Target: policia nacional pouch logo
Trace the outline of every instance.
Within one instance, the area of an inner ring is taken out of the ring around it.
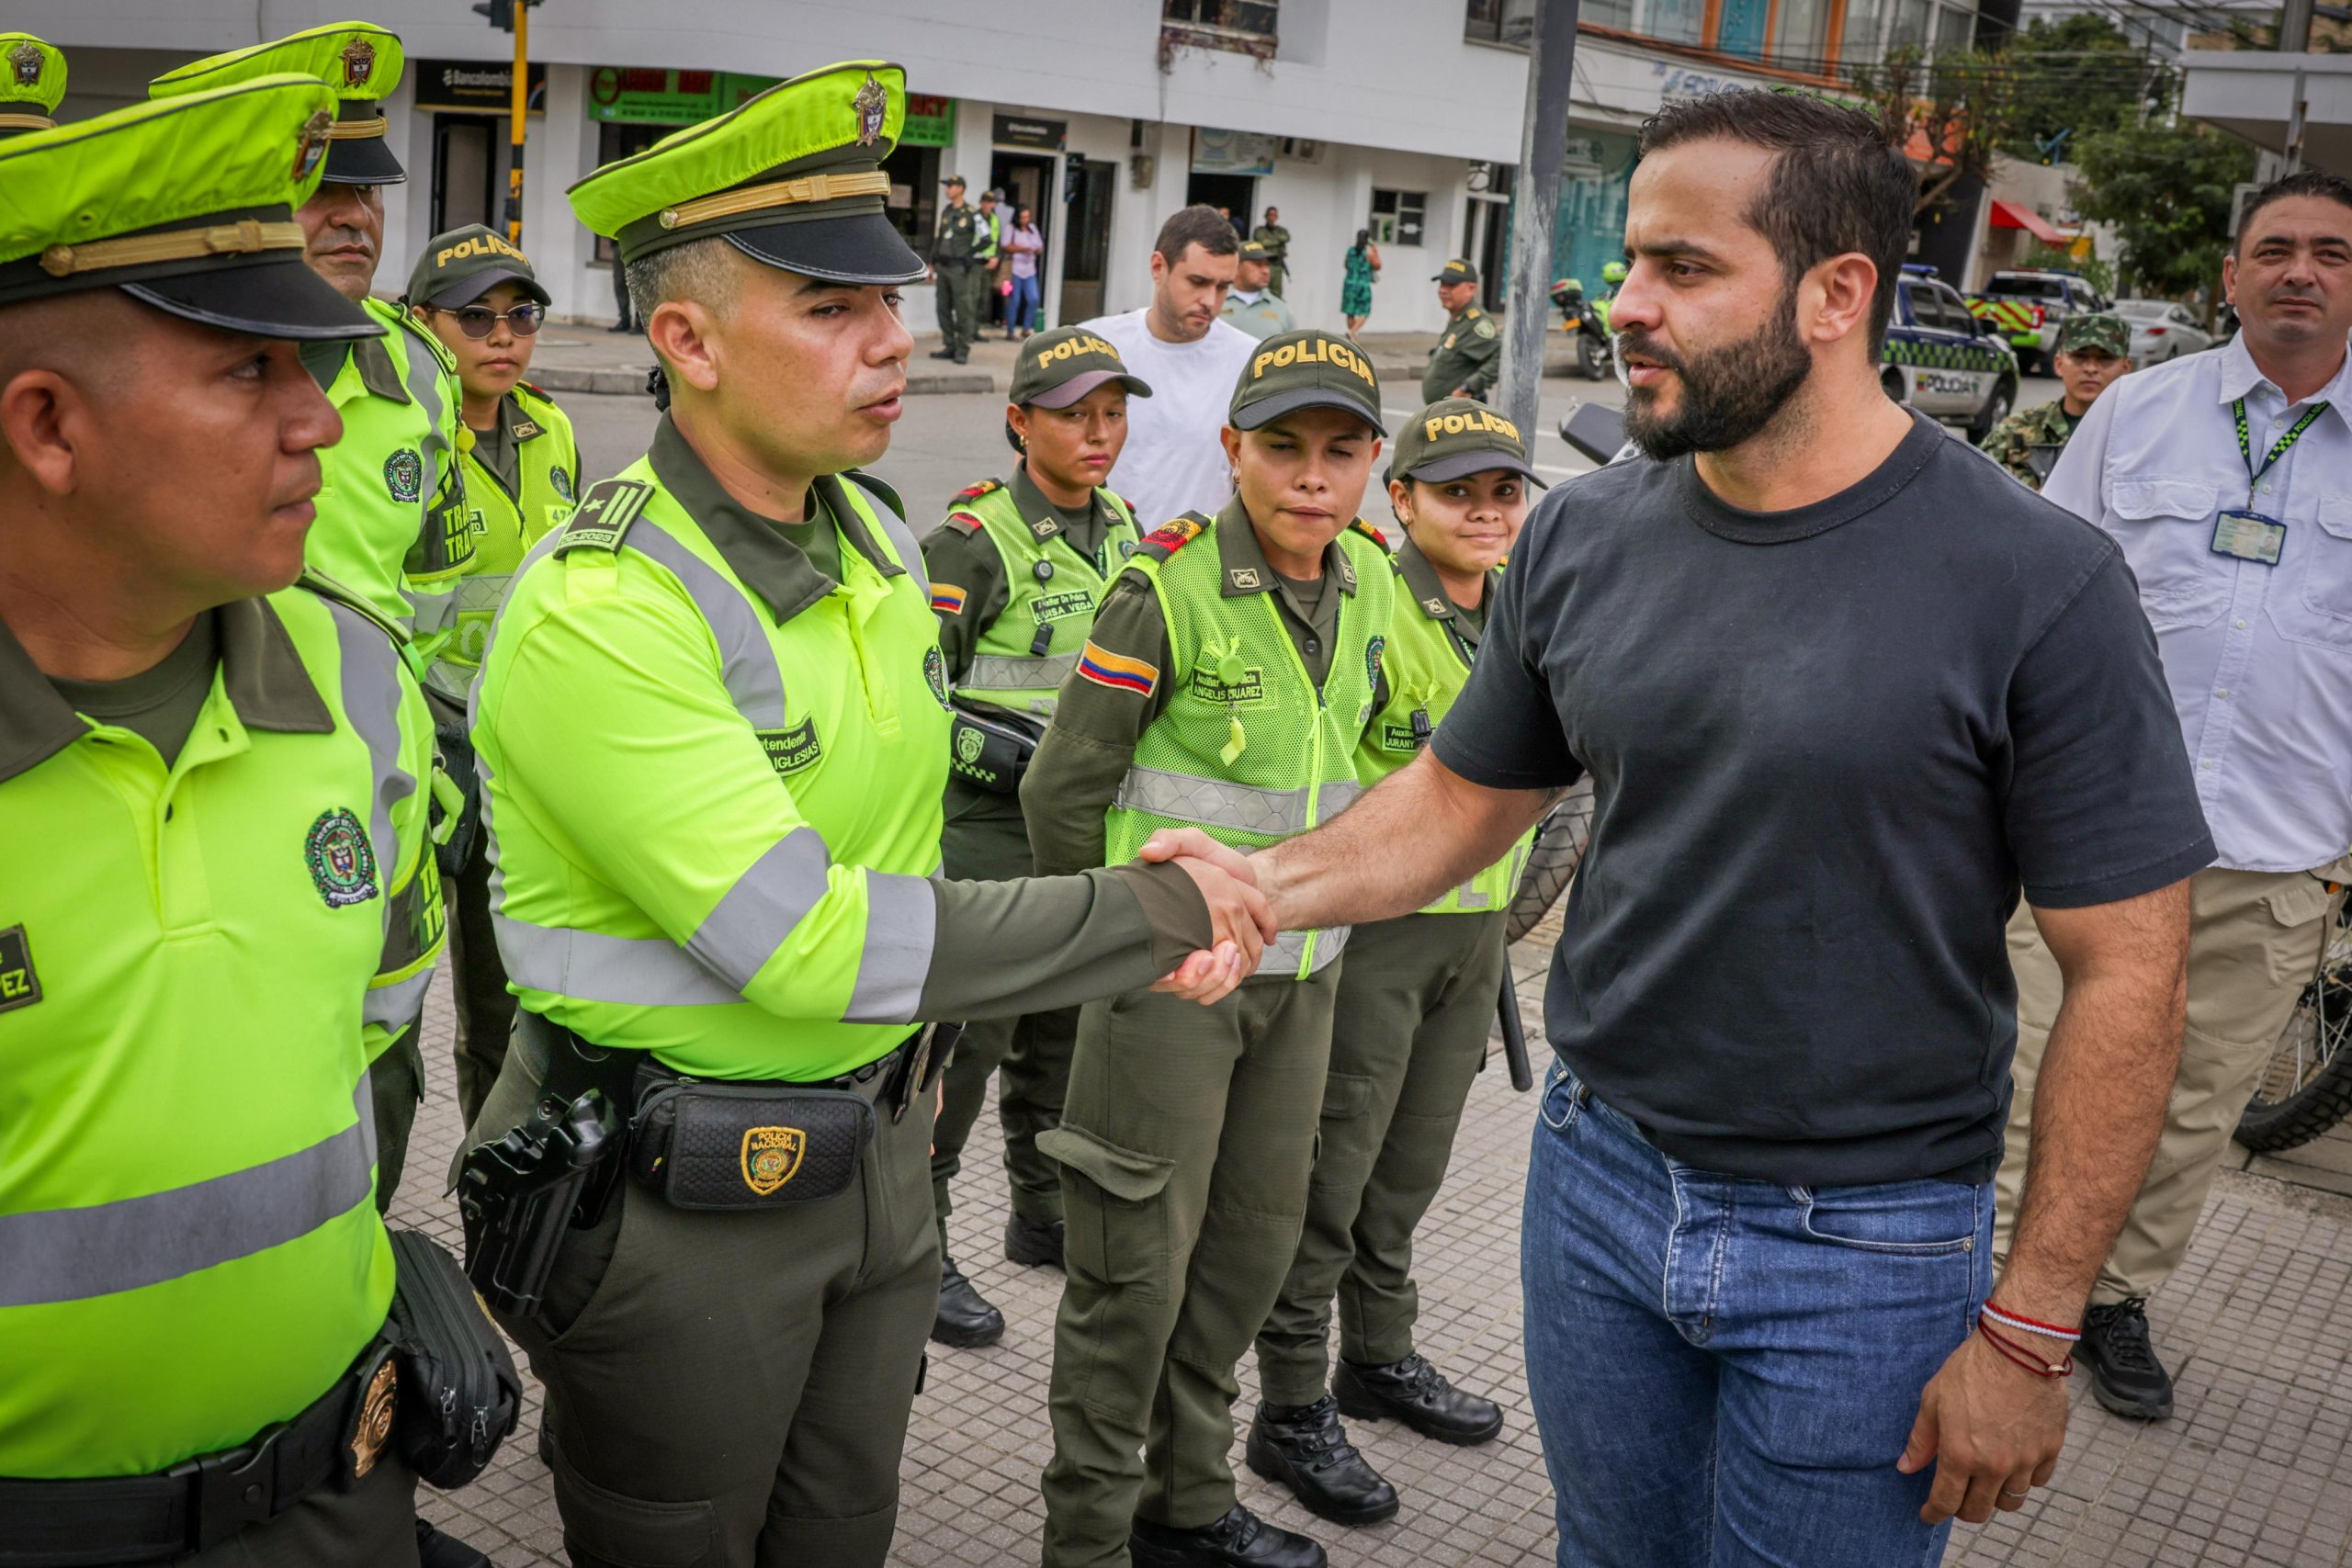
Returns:
[[[752,1193],[764,1198],[788,1183],[798,1171],[806,1147],[806,1135],[800,1128],[782,1126],[759,1126],[747,1129],[743,1134],[741,1159],[743,1180]]]
[[[328,908],[342,909],[379,897],[376,857],[357,818],[347,808],[334,807],[322,813],[307,833],[303,853],[314,885]]]
[[[35,1004],[42,1000],[42,991],[31,957],[25,926],[19,924],[0,930],[0,1013]]]

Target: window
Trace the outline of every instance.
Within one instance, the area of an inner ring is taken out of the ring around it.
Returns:
[[[1779,0],[1774,17],[1770,56],[1774,62],[1792,70],[1823,73],[1827,69],[1826,53],[1827,26],[1835,0]]]
[[[1415,247],[1423,246],[1427,200],[1427,193],[1376,189],[1372,193],[1371,225],[1374,240],[1379,244]]]
[[[892,184],[886,198],[886,212],[890,221],[919,256],[929,259],[934,239],[938,212],[944,197],[941,188],[943,148],[900,142],[880,166]]]
[[[1840,46],[1840,65],[1851,66],[1874,64],[1880,58],[1881,35],[1884,16],[1883,0],[1848,0],[1847,21]]]
[[[1215,45],[1221,38],[1241,42],[1273,43],[1277,38],[1278,0],[1162,0],[1164,22],[1186,29],[1188,41]]]

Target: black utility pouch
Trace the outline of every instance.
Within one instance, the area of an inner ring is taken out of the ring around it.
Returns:
[[[950,773],[985,790],[1003,795],[1015,795],[1043,733],[1034,721],[997,710],[958,705],[951,709]]]
[[[426,1483],[444,1491],[464,1486],[481,1475],[519,1417],[521,1382],[503,1339],[483,1313],[462,1269],[452,1256],[420,1232],[390,1232],[397,1282],[387,1331],[395,1340],[399,1360],[397,1443],[401,1455]]]
[[[640,1100],[629,1153],[631,1173],[640,1184],[681,1210],[723,1210],[767,1207],[831,1198],[846,1190],[855,1177],[861,1155],[876,1134],[876,1112],[864,1095],[853,1092],[692,1081],[660,1085]]]

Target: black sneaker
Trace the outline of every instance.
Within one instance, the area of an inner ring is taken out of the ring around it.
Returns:
[[[931,1340],[955,1348],[978,1348],[996,1343],[1003,1335],[1007,1324],[1001,1313],[984,1299],[951,1259],[944,1259],[941,1287]]]
[[[1063,1253],[1065,1226],[1064,1221],[1040,1222],[1029,1219],[1016,1213],[1009,1215],[1006,1223],[1004,1245],[1007,1260],[1023,1265],[1065,1269]]]
[[[1238,1504],[1227,1514],[1211,1525],[1193,1529],[1179,1529],[1137,1518],[1131,1526],[1130,1554],[1134,1568],[1328,1568],[1329,1559],[1322,1547],[1309,1539],[1268,1524]]]
[[[1421,1356],[1415,1354],[1385,1366],[1364,1366],[1340,1359],[1332,1384],[1340,1413],[1362,1418],[1391,1417],[1401,1420],[1421,1435],[1456,1445],[1474,1445],[1488,1441],[1500,1432],[1504,1421],[1499,1407],[1490,1400],[1455,1389],[1447,1379]]]
[[[929,357],[944,360],[952,360],[956,357],[954,350],[946,348],[941,350],[930,352]]]
[[[1297,1407],[1259,1406],[1249,1433],[1245,1453],[1250,1470],[1291,1490],[1302,1505],[1319,1517],[1350,1526],[1375,1523],[1395,1517],[1400,1504],[1396,1489],[1379,1475],[1347,1438],[1336,1400],[1328,1394],[1312,1404]]]
[[[2087,1310],[2075,1354],[2091,1372],[2093,1394],[2102,1406],[2117,1416],[2140,1420],[2161,1420],[2173,1414],[2173,1382],[2154,1353],[2144,1299],[2133,1297],[2109,1305],[2094,1305]]]

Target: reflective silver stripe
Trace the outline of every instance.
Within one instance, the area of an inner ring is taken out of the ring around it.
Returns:
[[[1115,807],[1254,834],[1289,835],[1306,829],[1312,790],[1272,790],[1132,765],[1123,779],[1114,803]],[[1326,785],[1327,795],[1338,787]]]
[[[795,828],[756,860],[713,908],[685,944],[685,952],[703,966],[739,990],[746,989],[791,931],[828,891],[829,852],[820,835],[811,828]]]
[[[0,1308],[83,1300],[153,1285],[295,1241],[368,1200],[372,1186],[373,1107],[364,1074],[354,1097],[355,1122],[309,1147],[255,1166],[167,1190],[92,1206],[0,1215]]]
[[[927,878],[891,875],[867,871],[868,917],[858,974],[843,1022],[896,1023],[914,1021],[935,944],[937,908],[933,891]]]
[[[956,683],[959,691],[1057,689],[1076,666],[1078,654],[1040,657],[975,655],[966,676]]]
[[[724,682],[733,704],[755,729],[781,730],[786,728],[784,689],[775,656],[760,616],[744,592],[676,538],[640,514],[631,525],[625,542],[668,570],[677,578],[710,629],[722,655]]]
[[[1263,949],[1255,975],[1295,976],[1308,935],[1320,934],[1309,974],[1318,973],[1338,956],[1347,943],[1351,929],[1349,925],[1321,929],[1318,933],[1303,931],[1284,931],[1278,933],[1277,939]]]
[[[424,588],[403,587],[401,593],[412,615],[408,631],[413,639],[420,639],[447,629],[455,622],[456,596],[449,584],[457,580],[447,580]]]
[[[420,1014],[424,998],[431,981],[434,965],[427,964],[413,976],[392,984],[372,987],[367,992],[363,1004],[363,1023],[372,1023],[389,1030],[396,1029],[415,1020]]]
[[[374,770],[368,826],[377,862],[379,884],[389,884],[398,863],[398,843],[391,818],[394,805],[414,792],[418,782],[402,768],[400,724],[400,657],[380,627],[346,605],[327,601],[338,638],[342,705],[345,716],[367,746]]]
[[[623,938],[573,929],[542,927],[492,910],[497,944],[510,980],[515,985],[580,1001],[650,1007],[740,1004],[744,998],[666,938]]]
[[[457,593],[458,609],[462,613],[494,612],[502,603],[508,587],[514,580],[513,574],[472,574],[459,580]]]

